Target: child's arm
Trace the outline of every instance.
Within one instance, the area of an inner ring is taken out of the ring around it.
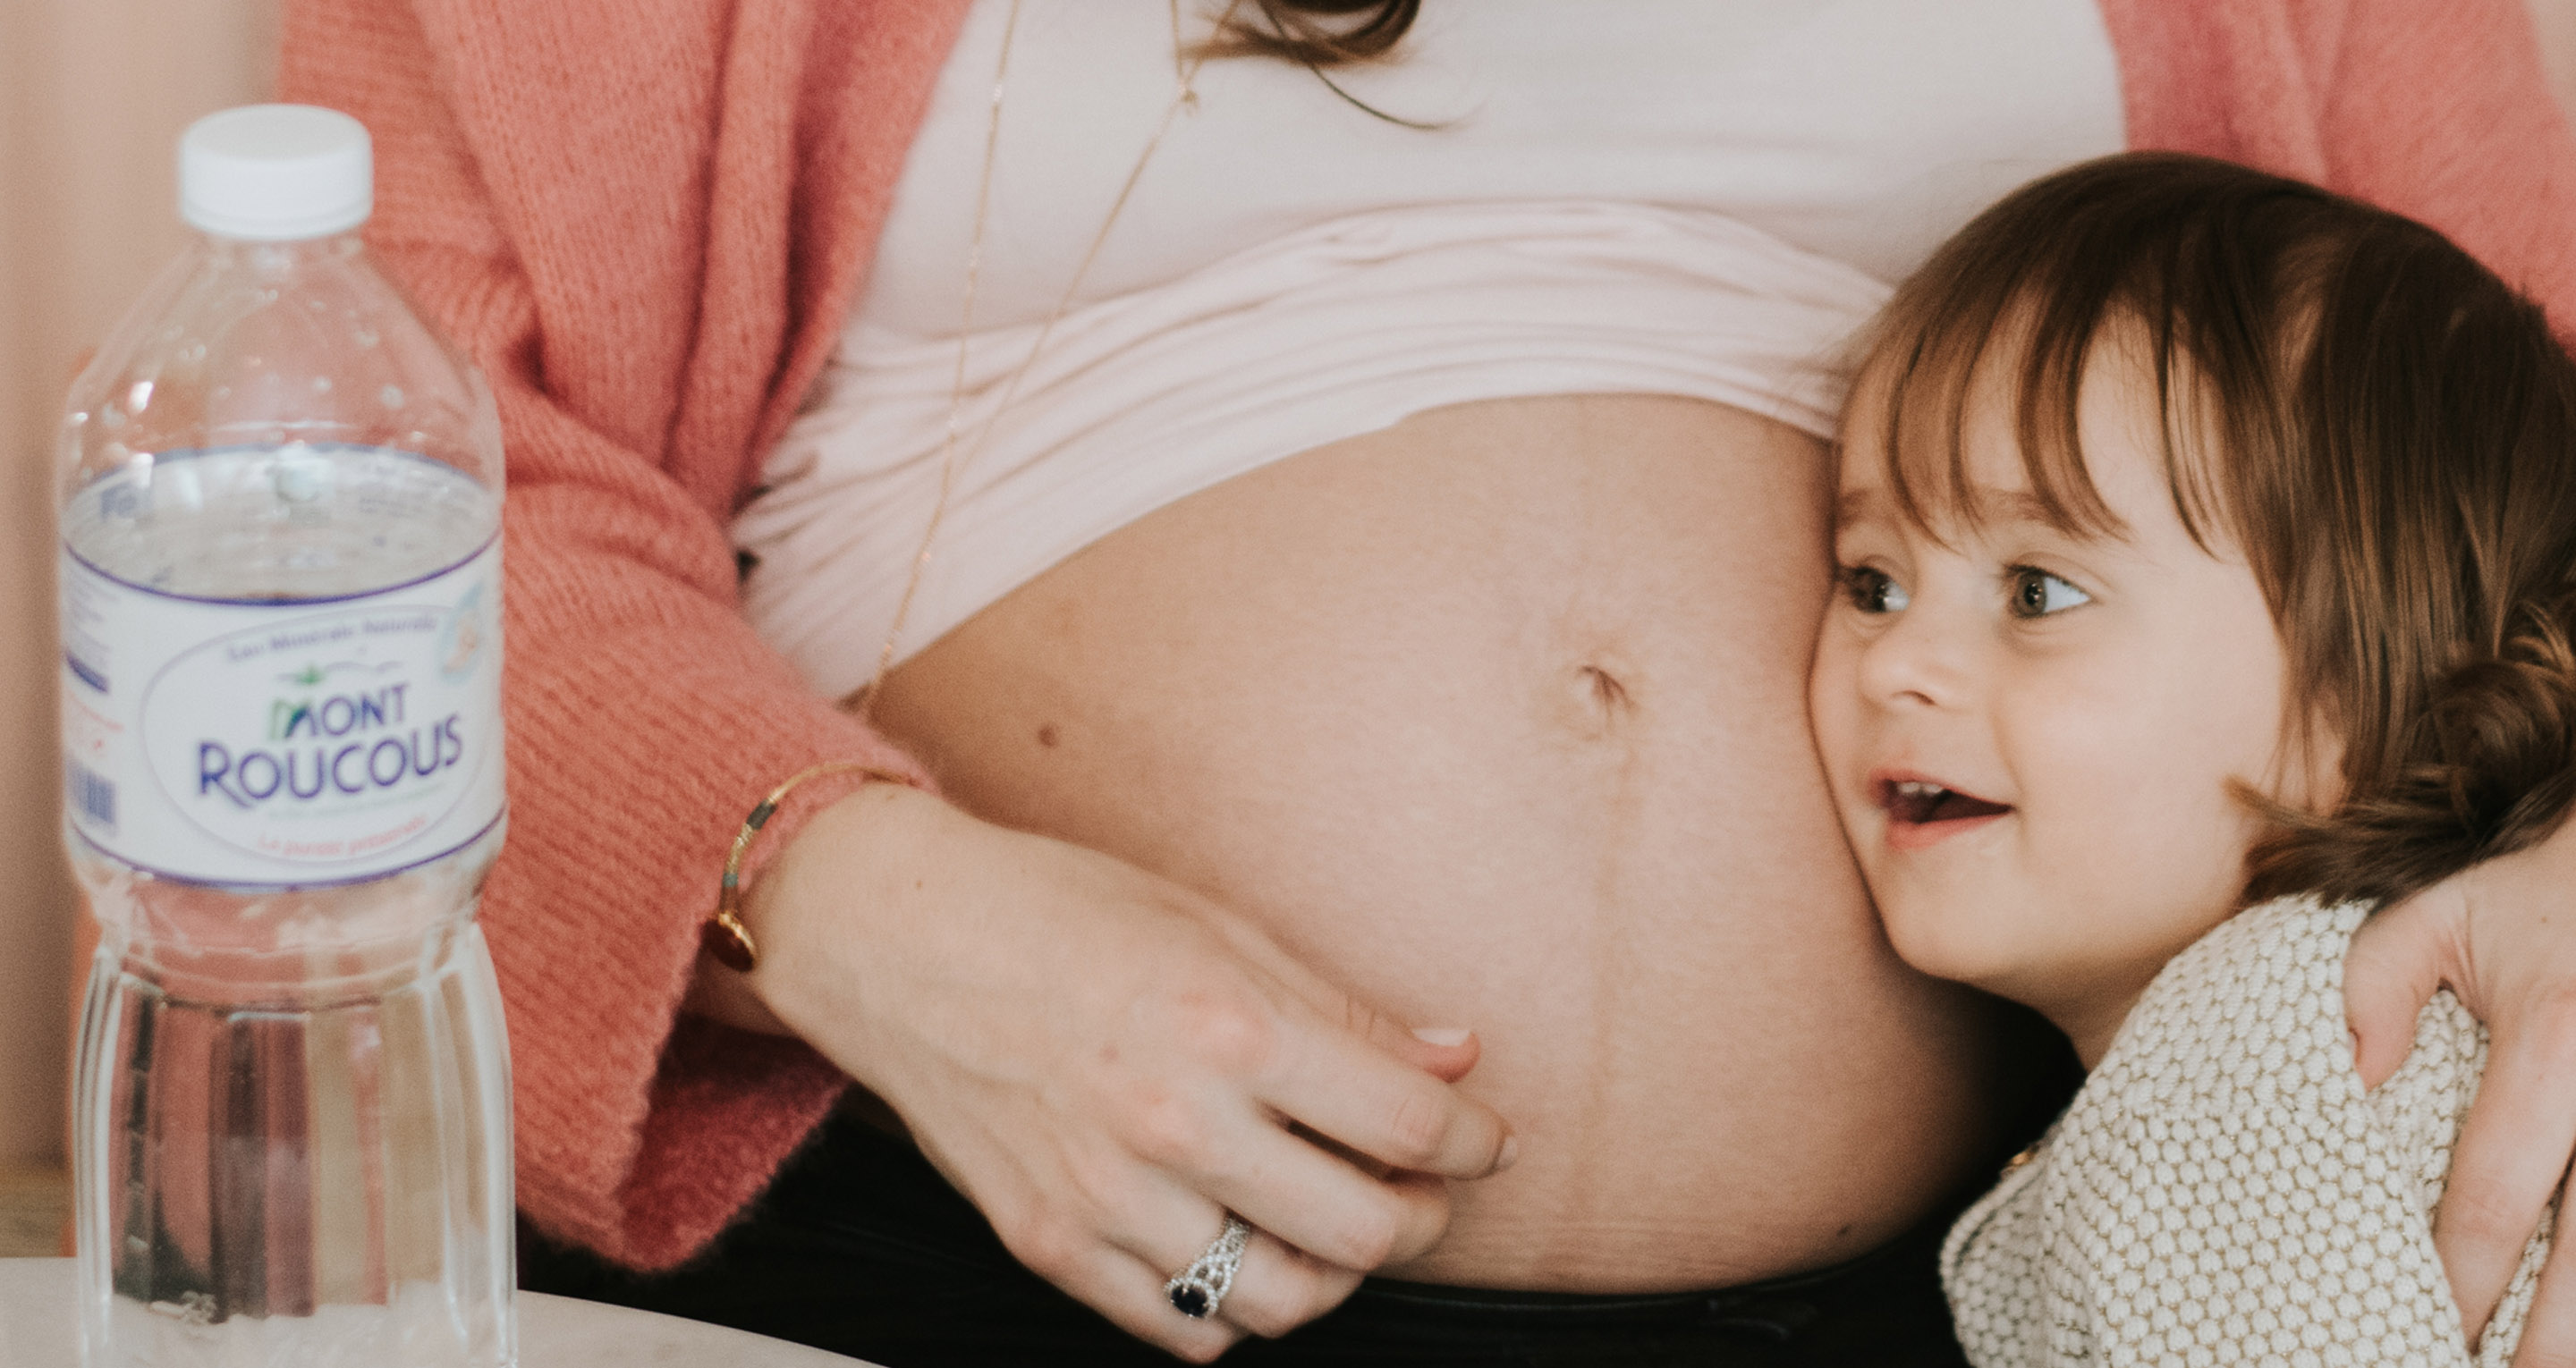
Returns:
[[[2031,1363],[2257,1362],[2333,1345],[2349,1363],[2471,1364],[2424,1214],[2477,1069],[2477,1029],[2449,1005],[2406,1030],[2419,1049],[2401,1077],[2376,1097],[2363,1093],[2335,1007],[2336,966],[2363,911],[2289,898],[2238,914],[2177,957],[2147,990],[2085,1086],[2033,1158],[1958,1224],[1944,1253],[1943,1272],[1963,1343],[1980,1368]]]
[[[2088,1322],[2076,1321],[2056,1337],[2064,1353],[2053,1356],[2050,1326],[2062,1307],[2081,1299],[2067,1297],[2065,1288],[2042,1289],[2042,1279],[2052,1267],[2045,1252],[2050,1244],[2047,1159],[2020,1161],[1995,1189],[1964,1214],[1950,1232],[1941,1251],[1940,1272],[1960,1344],[1975,1368],[2021,1368],[2090,1357],[2095,1343]]]

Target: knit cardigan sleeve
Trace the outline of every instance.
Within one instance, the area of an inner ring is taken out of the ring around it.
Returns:
[[[688,0],[552,0],[542,5],[433,0],[290,0],[281,67],[282,97],[351,111],[375,136],[379,199],[368,237],[381,262],[492,380],[507,442],[505,629],[511,833],[480,908],[510,1019],[519,1207],[540,1228],[641,1268],[670,1266],[699,1249],[760,1190],[847,1083],[806,1046],[677,1017],[730,838],[766,789],[808,763],[851,758],[917,776],[919,767],[805,686],[743,623],[725,522],[749,471],[821,361],[865,262],[962,3],[793,0],[735,6]],[[800,818],[848,789],[816,784],[772,824],[761,848],[775,851]]]
[[[2546,308],[2557,335],[2576,349],[2576,135],[2551,90],[2522,0],[2100,0],[2119,60],[2131,147],[2199,152],[2299,178],[2406,215],[2437,228]]]

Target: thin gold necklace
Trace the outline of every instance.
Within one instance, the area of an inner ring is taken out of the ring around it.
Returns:
[[[961,323],[948,413],[942,442],[936,498],[869,681],[844,700],[844,705],[866,721],[895,658],[899,640],[932,558],[934,543],[949,505],[957,471],[979,451],[1001,413],[1007,410],[1054,328],[1067,311],[1158,148],[1182,113],[1198,108],[1195,79],[1208,58],[1205,50],[1190,54],[1183,45],[1179,0],[1168,0],[1176,88],[1153,133],[1126,176],[1108,212],[1068,282],[962,457],[958,448],[974,317],[1011,53],[1023,0],[1010,0],[993,80],[973,226],[966,261]],[[1222,33],[1242,0],[1230,0],[1216,23]]]

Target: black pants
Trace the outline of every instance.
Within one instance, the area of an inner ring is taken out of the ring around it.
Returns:
[[[669,1274],[640,1277],[522,1231],[519,1272],[525,1289],[634,1306],[779,1337],[899,1368],[1025,1364],[1057,1366],[1169,1365],[1177,1361],[1129,1336],[1016,1263],[981,1216],[909,1145],[846,1115],[832,1120],[740,1224],[697,1261]],[[1339,1309],[1277,1341],[1248,1340],[1227,1355],[1225,1364],[1552,1368],[1605,1368],[1870,1365],[1904,1368],[1963,1365],[1933,1267],[1946,1214],[1879,1251],[1840,1268],[1729,1289],[1681,1294],[1599,1296],[1492,1292],[1370,1279]]]

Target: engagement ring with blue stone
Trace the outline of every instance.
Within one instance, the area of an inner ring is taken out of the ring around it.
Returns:
[[[1195,1320],[1214,1316],[1231,1287],[1252,1233],[1250,1225],[1228,1212],[1223,1230],[1196,1260],[1169,1280],[1164,1289],[1173,1308]]]

